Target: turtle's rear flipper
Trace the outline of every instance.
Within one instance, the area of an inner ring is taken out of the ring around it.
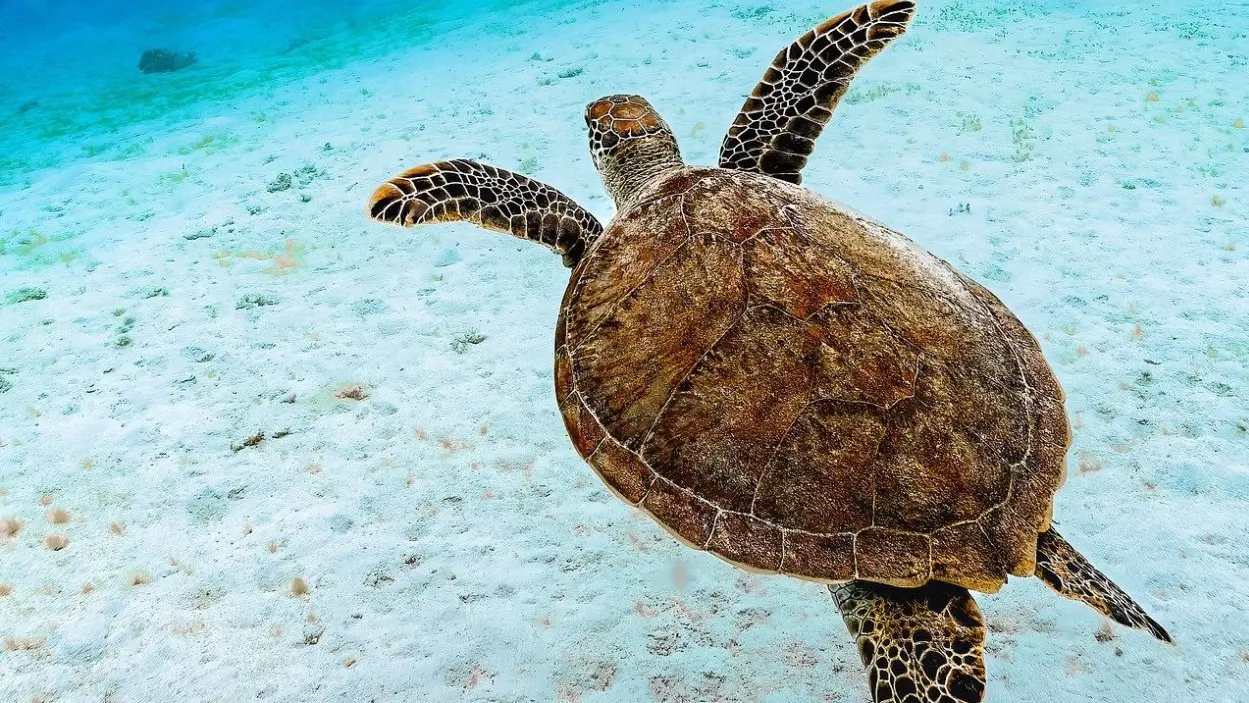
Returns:
[[[1130,596],[1094,567],[1052,528],[1039,536],[1037,546],[1036,575],[1051,588],[1064,597],[1081,601],[1120,624],[1147,631],[1164,642],[1172,642],[1171,637],[1164,628],[1147,614]]]
[[[966,589],[937,582],[913,589],[905,589],[867,582],[858,581],[829,587],[850,632],[855,638],[875,703],[900,703],[914,701],[941,703],[978,703],[984,699],[986,680],[984,657],[985,626],[974,600]]]
[[[468,221],[488,229],[507,233],[545,245],[561,254],[567,267],[575,266],[587,248],[602,231],[602,226],[594,216],[555,188],[518,174],[469,160],[456,159],[417,166],[382,184],[372,195],[368,204],[368,214],[375,220],[408,226],[439,222]]]

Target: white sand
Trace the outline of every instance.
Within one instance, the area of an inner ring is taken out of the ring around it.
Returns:
[[[0,517],[21,521],[21,532],[0,544],[0,701],[866,701],[866,687],[843,625],[822,586],[744,573],[683,546],[606,491],[567,441],[552,392],[551,337],[568,270],[546,249],[460,224],[409,232],[368,223],[361,210],[373,186],[404,167],[453,155],[484,159],[551,182],[607,220],[613,213],[585,151],[583,104],[608,92],[642,92],[667,116],[691,162],[713,163],[723,131],[777,49],[843,6],[780,0],[763,7],[730,2],[536,4],[464,18],[445,7],[425,44],[400,48],[407,16],[305,29],[334,58],[323,71],[286,59],[224,74],[228,51],[201,51],[201,75],[249,88],[182,102],[112,132],[107,112],[80,114],[95,84],[41,98],[37,110],[75,126],[67,136],[31,143],[19,160],[9,133],[0,191],[0,376],[12,388],[0,394]],[[1249,701],[1249,148],[1249,77],[1249,6],[1206,2],[1048,2],[928,2],[909,34],[866,68],[820,141],[805,184],[885,221],[992,288],[1040,338],[1067,391],[1075,433],[1070,478],[1055,507],[1061,531],[1173,632],[1178,648],[1123,629],[1099,642],[1100,616],[1025,579],[979,601],[990,623],[990,700],[999,703]],[[0,114],[42,94],[37,70],[11,79]],[[135,82],[131,56],[152,42],[144,24],[117,51]],[[47,298],[5,304],[4,295],[39,287]],[[283,28],[263,37],[277,47],[300,33]],[[267,191],[281,172],[294,175],[290,190]],[[69,538],[60,552],[44,547],[52,533]],[[48,523],[51,508],[68,510],[68,524]],[[334,397],[357,384],[365,400]],[[232,450],[260,431],[262,443]],[[475,330],[484,342],[456,343]]]

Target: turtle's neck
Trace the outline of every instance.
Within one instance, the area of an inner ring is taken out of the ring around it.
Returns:
[[[684,165],[675,144],[668,139],[652,138],[623,144],[611,160],[600,171],[606,189],[616,204],[618,212],[623,212],[632,207],[643,193],[669,173],[682,169]]]

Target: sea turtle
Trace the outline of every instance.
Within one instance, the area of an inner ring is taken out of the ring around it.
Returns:
[[[366,206],[372,219],[408,226],[462,220],[545,244],[573,269],[556,326],[554,375],[557,399],[573,445],[617,496],[650,515],[681,541],[746,569],[826,582],[860,653],[875,701],[898,703],[982,701],[985,687],[984,623],[968,589],[995,593],[1010,576],[1037,576],[1062,596],[1082,601],[1114,620],[1170,642],[1168,633],[1051,527],[1053,496],[1063,481],[1070,435],[1062,390],[1033,336],[993,294],[896,231],[800,187],[800,170],[856,71],[907,28],[915,8],[913,0],[881,0],[832,17],[778,53],[724,138],[717,169],[685,165],[670,127],[643,97],[617,94],[590,103],[585,112],[592,158],[618,211],[608,227],[558,190],[520,175],[464,159],[417,166],[379,186]]]

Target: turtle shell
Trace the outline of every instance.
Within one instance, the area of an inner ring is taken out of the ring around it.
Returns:
[[[1054,494],[1064,479],[1069,430],[1060,388],[1035,339],[995,296],[897,232],[808,191],[762,175],[717,169],[688,169],[654,187],[640,203],[619,214],[574,270],[557,324],[555,381],[564,422],[578,451],[620,498],[643,509],[683,541],[748,569],[830,582],[861,579],[910,588],[934,579],[992,593],[1011,575],[1033,574],[1037,535],[1048,527]]]

